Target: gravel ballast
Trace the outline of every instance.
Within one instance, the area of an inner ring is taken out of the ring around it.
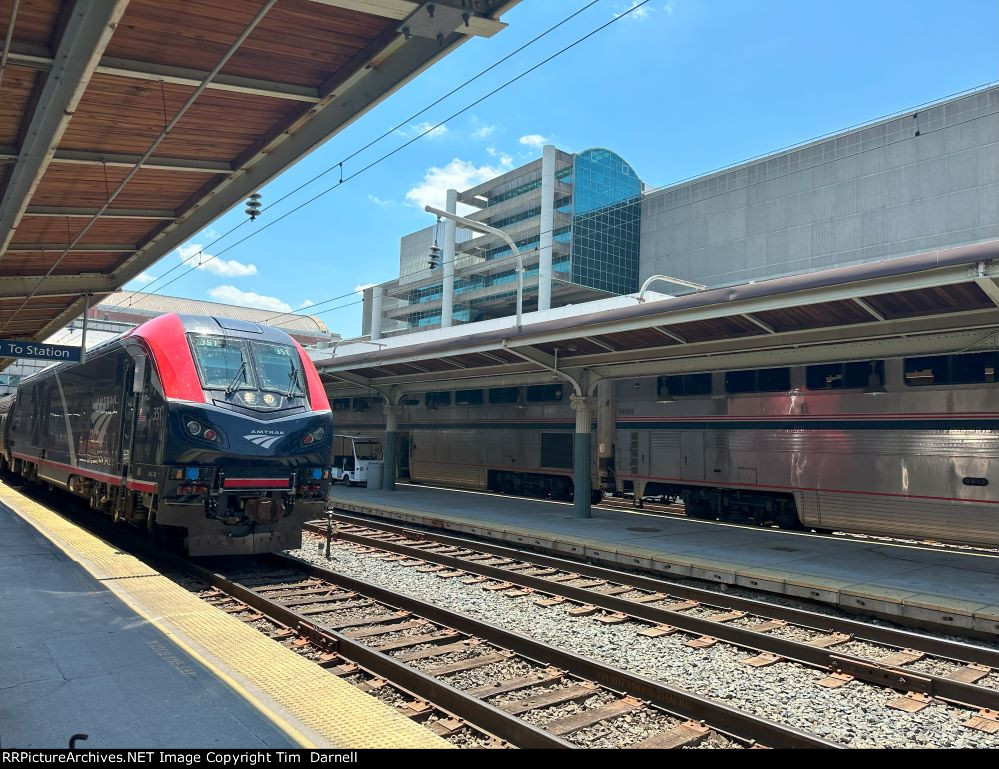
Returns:
[[[835,690],[816,686],[825,673],[792,663],[782,663],[762,668],[750,668],[740,663],[749,653],[722,642],[702,651],[683,646],[690,637],[682,633],[651,639],[636,634],[642,626],[632,621],[609,625],[567,615],[572,603],[546,608],[535,606],[530,596],[511,598],[454,580],[448,580],[338,547],[331,562],[316,553],[316,539],[306,538],[306,546],[289,554],[359,579],[382,585],[450,610],[515,631],[557,647],[645,675],[853,747],[999,747],[999,736],[969,729],[961,725],[974,713],[936,701],[918,713],[908,714],[885,706],[900,694],[856,681]]]

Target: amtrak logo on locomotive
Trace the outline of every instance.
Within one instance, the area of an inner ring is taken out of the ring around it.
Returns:
[[[263,448],[267,449],[274,445],[286,433],[282,431],[253,430],[250,434],[242,436],[243,438]]]

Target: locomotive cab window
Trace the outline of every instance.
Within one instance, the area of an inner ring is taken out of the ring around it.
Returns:
[[[204,389],[245,389],[253,386],[253,379],[249,364],[245,342],[241,340],[212,335],[190,335],[190,343]]]
[[[253,341],[252,345],[256,367],[260,382],[260,389],[276,391],[290,397],[304,395],[304,380],[301,364],[297,350],[289,345]]]
[[[727,393],[733,394],[777,392],[787,392],[790,388],[790,367],[739,371],[728,371],[725,376],[725,388]]]
[[[906,385],[913,386],[984,384],[996,383],[996,371],[999,366],[999,352],[988,352],[908,358],[904,360],[904,374]]]

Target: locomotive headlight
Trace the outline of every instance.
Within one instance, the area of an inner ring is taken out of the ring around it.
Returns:
[[[197,421],[192,419],[187,421],[185,426],[187,430],[191,435],[195,436],[199,436],[202,432],[203,428],[201,424]]]
[[[319,427],[311,433],[314,441],[318,442],[322,441],[325,436],[325,428]]]
[[[243,401],[246,405],[255,405],[258,401],[258,396],[257,392],[253,391],[244,391],[241,396]],[[266,395],[265,397],[265,403],[266,401]]]
[[[274,394],[270,393],[265,393],[263,396],[263,401],[265,405],[272,407],[276,406],[278,403],[278,398]]]

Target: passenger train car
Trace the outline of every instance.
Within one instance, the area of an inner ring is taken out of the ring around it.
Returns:
[[[986,545],[999,545],[999,389],[996,377],[998,352],[974,353],[620,380],[598,397],[593,486],[618,494],[633,494],[636,502],[656,497],[682,498],[689,516]],[[568,402],[568,386],[557,385],[432,393],[410,400],[401,418],[400,472],[416,482],[557,498],[571,497],[573,413]],[[381,421],[367,398],[334,400],[339,430],[371,433]]]
[[[6,467],[28,479],[61,487],[89,500],[90,506],[123,521],[181,537],[190,556],[256,553],[300,546],[303,521],[323,514],[331,480],[332,418],[328,400],[312,362],[298,343],[280,330],[232,319],[168,314],[153,319],[89,351],[85,363],[60,363],[22,381],[3,424],[0,452]]]

